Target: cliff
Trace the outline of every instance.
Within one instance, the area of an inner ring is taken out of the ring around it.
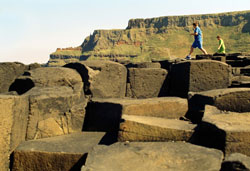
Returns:
[[[112,60],[121,58],[129,59],[133,61],[150,61],[152,58],[157,59],[166,59],[170,57],[184,57],[189,51],[193,38],[190,34],[193,30],[192,25],[193,21],[198,21],[203,32],[203,47],[210,53],[216,52],[218,46],[218,42],[215,36],[220,35],[224,40],[226,47],[227,53],[240,52],[250,52],[250,11],[241,11],[239,12],[233,12],[214,14],[195,15],[177,16],[169,16],[156,18],[142,19],[133,19],[129,20],[127,28],[122,30],[95,30],[92,35],[88,36],[80,46],[76,48],[64,49],[60,49],[51,54],[51,59],[64,59],[75,58],[80,60],[103,59],[110,59]],[[196,50],[194,54],[201,52]]]

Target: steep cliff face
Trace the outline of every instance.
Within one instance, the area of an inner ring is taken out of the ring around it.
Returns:
[[[128,58],[135,61],[148,61],[152,59],[165,59],[171,57],[184,57],[188,52],[193,39],[190,33],[193,32],[192,23],[198,21],[203,33],[204,42],[203,43],[205,49],[210,53],[216,52],[218,46],[218,42],[215,36],[219,35],[223,38],[226,45],[227,52],[250,52],[250,11],[243,11],[239,12],[235,12],[215,14],[182,16],[170,16],[146,19],[133,19],[129,20],[128,27],[123,30],[95,30],[94,33],[86,38],[80,47],[78,47],[74,50],[58,50],[50,56],[53,58],[68,58],[71,56],[80,60],[93,59],[107,59]],[[200,52],[198,49],[194,54]]]

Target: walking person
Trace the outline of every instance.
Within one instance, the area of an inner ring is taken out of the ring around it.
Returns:
[[[216,37],[219,41],[219,44],[217,53],[221,53],[225,54],[226,53],[225,50],[226,49],[224,43],[224,42],[220,36],[219,35]]]
[[[195,47],[196,49],[197,47],[205,54],[207,54],[206,50],[202,47],[202,32],[198,25],[198,22],[194,22],[196,23],[193,23],[194,31],[195,32],[190,34],[190,35],[194,35],[194,41],[191,47],[190,52],[188,56],[186,56],[186,59],[189,59],[187,60],[191,59],[191,55]]]

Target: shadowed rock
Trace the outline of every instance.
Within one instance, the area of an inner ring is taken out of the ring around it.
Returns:
[[[78,63],[64,65],[66,66],[65,67],[76,69],[80,75],[81,75],[83,80],[86,85],[84,89],[86,93],[86,94],[90,94],[94,97],[105,98],[120,98],[125,97],[127,72],[126,68],[122,65],[118,63],[109,61],[86,61]]]
[[[88,104],[90,110],[87,114],[91,115],[92,113],[96,113],[98,116],[97,112],[100,112],[99,115],[107,115],[110,113],[116,113],[121,112],[121,114],[133,115],[146,116],[151,116],[164,118],[177,119],[185,115],[188,109],[188,107],[187,100],[182,98],[176,97],[162,97],[158,98],[136,99],[123,98],[125,99],[116,99],[118,98],[107,99],[93,98]],[[121,108],[117,111],[115,106],[120,106]],[[97,120],[97,117],[93,117],[93,119]],[[107,104],[108,102],[109,106],[104,104]]]
[[[81,166],[86,163],[85,162],[89,151],[100,142],[105,133],[99,132],[101,133],[83,132],[81,133],[76,133],[68,135],[60,136],[38,140],[28,141],[22,143],[15,149],[13,157],[13,164],[12,169],[13,171],[28,170],[73,170],[80,170]]]
[[[158,97],[162,88],[164,89],[163,84],[166,79],[167,75],[168,72],[166,70],[159,68],[129,68],[128,71],[128,78],[127,93],[126,97],[141,98],[145,98]]]
[[[230,155],[226,157],[226,158],[222,164],[222,166],[221,171],[235,170],[248,171],[250,170],[250,157],[244,155],[239,153],[234,153]]]
[[[49,87],[62,86],[66,86],[71,87],[74,91],[78,92],[83,90],[83,84],[82,80],[80,76],[77,72],[73,70],[68,68],[58,67],[46,67],[44,68],[39,68],[29,71],[25,72],[24,75],[17,78],[10,88],[10,91],[16,91],[20,94],[22,94],[26,92],[33,87]]]
[[[193,60],[191,61],[187,61],[178,63],[174,65],[172,65],[172,68],[170,74],[170,87],[169,94],[172,95],[177,96],[186,97],[189,91],[196,92],[205,91],[209,90],[216,89],[226,88],[231,85],[231,67],[228,65],[222,62],[209,60]]]
[[[27,68],[24,64],[15,62],[11,63],[12,62],[7,62],[5,63],[0,63],[0,93],[8,92],[10,86],[16,78],[23,74],[24,72]]]
[[[86,163],[86,165],[82,167],[82,171],[94,170],[97,171],[110,170],[108,171],[125,170],[136,170],[138,171],[153,170],[151,171],[176,170],[184,171],[189,170],[218,170],[220,169],[223,156],[222,152],[214,149],[210,149],[194,145],[187,143],[178,142],[174,143],[168,142],[151,142],[145,143],[134,142],[130,143],[117,143],[110,146],[99,146],[94,148],[94,150],[89,153]]]
[[[9,166],[9,156],[12,152],[19,144],[21,142],[25,140],[26,130],[27,126],[28,112],[28,100],[26,97],[16,96],[4,95],[0,95],[0,128],[1,132],[0,141],[0,166],[1,170],[8,170]]]
[[[206,106],[206,109],[205,114],[203,118],[203,121],[212,124],[218,128],[219,130],[223,131],[225,135],[224,138],[224,145],[225,143],[224,151],[227,155],[231,153],[236,153],[234,152],[242,153],[248,155],[250,155],[250,148],[249,150],[250,142],[250,124],[249,126],[250,118],[250,113],[240,113],[225,111],[221,111],[214,107]],[[222,134],[221,136],[217,138],[217,142],[219,142],[218,140],[223,137]],[[209,132],[209,128],[203,131]],[[211,138],[216,136],[211,134]],[[208,136],[207,135],[208,141],[209,142],[210,141]],[[216,142],[213,143],[216,144]]]
[[[129,115],[123,115],[118,136],[118,140],[121,141],[188,141],[192,135],[194,131],[193,129],[194,129],[196,125],[191,124],[185,121],[169,119],[158,118],[154,117],[139,116]]]

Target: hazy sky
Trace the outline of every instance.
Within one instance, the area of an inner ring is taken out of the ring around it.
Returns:
[[[26,64],[35,62],[42,63],[46,63],[49,58],[49,54],[55,51],[57,47],[63,48],[68,47],[74,47],[78,46],[84,41],[85,37],[91,34],[95,29],[125,29],[129,19],[136,18],[149,18],[162,16],[175,15],[203,14],[246,10],[250,10],[250,0],[199,0],[201,1],[193,0],[0,0],[0,62],[15,61],[22,62]]]

